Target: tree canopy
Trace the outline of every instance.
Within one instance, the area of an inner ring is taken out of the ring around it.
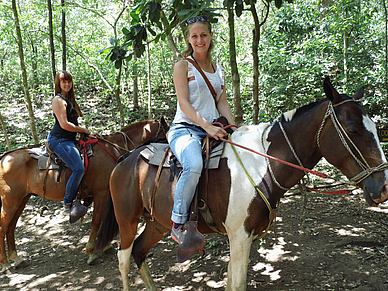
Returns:
[[[39,140],[43,141],[53,124],[50,104],[53,94],[53,70],[61,70],[65,67],[73,76],[76,96],[85,114],[83,122],[92,132],[104,133],[119,129],[123,125],[151,117],[156,118],[163,115],[171,122],[176,108],[176,100],[172,78],[173,67],[185,45],[186,19],[203,13],[209,17],[213,24],[215,43],[214,58],[222,63],[226,69],[226,79],[228,99],[235,114],[241,116],[241,121],[247,124],[273,120],[283,112],[323,98],[322,80],[329,75],[340,92],[351,95],[361,87],[365,86],[366,97],[362,103],[380,127],[388,127],[387,104],[388,77],[387,66],[387,10],[385,1],[347,0],[296,0],[292,1],[252,0],[199,1],[195,0],[149,1],[64,0],[60,1],[44,0],[15,0],[23,45],[28,90],[31,100]],[[0,100],[0,118],[2,127],[0,131],[0,152],[4,152],[10,146],[14,148],[34,142],[19,55],[18,39],[11,3],[0,2]],[[50,47],[49,6],[52,14],[52,44]]]

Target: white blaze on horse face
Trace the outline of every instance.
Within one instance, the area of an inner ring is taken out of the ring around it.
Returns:
[[[366,129],[373,134],[375,141],[378,146],[382,160],[382,162],[386,162],[386,158],[382,149],[379,143],[379,140],[377,131],[375,123],[366,115],[364,115],[363,118],[363,123]]]
[[[383,163],[387,162],[386,158],[382,149],[380,145],[376,127],[374,122],[369,118],[370,117],[366,115],[364,116],[363,117],[363,123],[366,129],[373,134],[375,141],[379,149],[382,161],[382,163]],[[388,170],[385,170],[384,173],[386,184],[385,182],[385,187],[383,190],[384,193],[381,194],[385,195],[386,194],[388,186]]]
[[[290,121],[292,120],[294,115],[295,115],[296,111],[296,109],[292,109],[294,110],[291,110],[283,114],[285,121],[289,122]]]
[[[231,177],[231,187],[229,197],[229,203],[226,216],[225,225],[227,232],[232,234],[244,227],[244,223],[249,214],[248,209],[252,201],[256,197],[257,193],[240,163],[237,159],[233,150],[229,144],[227,144],[222,157],[226,157],[227,159]],[[265,148],[268,148],[267,138],[268,130],[266,132],[262,140],[263,133],[269,124],[261,124],[259,125],[243,126],[236,130],[232,136],[232,141],[238,144],[262,153],[266,152],[262,145],[263,139]],[[235,147],[242,162],[247,171],[257,185],[260,183],[267,171],[267,164],[265,158],[259,155],[246,150],[239,147]],[[246,236],[251,235],[246,230]]]

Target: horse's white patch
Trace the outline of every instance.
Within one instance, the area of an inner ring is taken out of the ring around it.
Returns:
[[[381,158],[383,163],[387,162],[386,158],[382,149],[379,143],[379,140],[377,130],[375,124],[370,118],[370,117],[366,115],[364,116],[363,117],[363,123],[366,129],[373,134],[375,141],[378,146],[380,152]],[[384,171],[385,179],[386,183],[388,183],[388,170],[386,170]]]
[[[285,120],[288,122],[292,120],[294,115],[295,115],[296,111],[296,109],[292,109],[294,110],[291,110],[283,114]]]
[[[228,165],[231,175],[231,187],[229,199],[229,204],[225,224],[227,231],[232,233],[243,227],[245,219],[248,217],[248,208],[252,200],[256,195],[256,191],[249,179],[243,167],[238,160],[231,146],[227,144],[224,151],[223,156],[228,158]],[[268,127],[267,122],[259,125],[244,126],[238,129],[232,134],[232,142],[265,154],[265,150],[270,144],[266,141],[268,130],[264,133],[265,135],[262,140],[263,131]],[[252,178],[255,184],[259,184],[267,171],[267,164],[265,158],[262,156],[236,146],[235,149],[244,166],[249,174]],[[263,140],[265,149],[264,150],[262,143]],[[247,237],[251,234],[246,233]]]
[[[378,145],[379,145],[379,140],[377,131],[375,123],[371,120],[369,116],[363,116],[363,123],[366,129],[373,134],[375,141]],[[386,159],[381,147],[379,146],[379,148],[380,152],[383,162],[386,162]]]

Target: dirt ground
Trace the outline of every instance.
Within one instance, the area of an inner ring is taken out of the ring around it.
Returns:
[[[277,239],[272,228],[269,234],[261,243],[255,242],[252,247],[248,269],[247,290],[336,290],[355,290],[359,291],[388,290],[388,204],[373,208],[368,207],[358,190],[349,195],[327,195],[309,194],[305,217],[302,224],[303,208],[303,195],[288,193],[281,201],[276,225]],[[40,213],[41,197],[32,197],[18,223],[16,235],[18,252],[26,259],[25,264],[19,268],[13,268],[0,275],[0,290],[41,290],[121,290],[122,286],[120,279],[116,254],[117,241],[113,242],[115,247],[107,251],[92,265],[87,265],[84,249],[89,235],[92,209],[90,209],[84,221],[70,225],[62,215],[60,202],[46,201],[49,208],[42,217]],[[219,235],[207,235],[207,245],[204,257],[196,256],[182,264],[177,264],[175,255],[176,245],[168,236],[154,247],[149,254],[148,261],[153,277],[159,290],[223,290],[226,284],[226,274],[229,255],[227,240]],[[146,290],[136,268],[133,263],[130,272],[132,290]]]

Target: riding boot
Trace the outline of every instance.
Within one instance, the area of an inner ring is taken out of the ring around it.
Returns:
[[[70,215],[70,223],[74,223],[77,221],[87,213],[88,208],[80,203],[77,199],[72,205]]]

